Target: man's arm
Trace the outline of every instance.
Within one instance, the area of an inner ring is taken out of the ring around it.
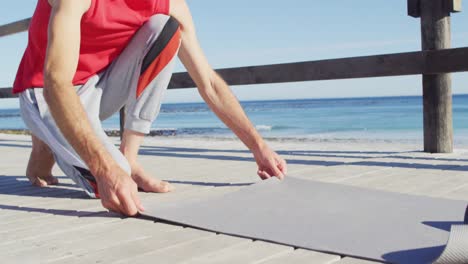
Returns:
[[[237,99],[232,93],[225,81],[215,72],[209,64],[198,42],[194,25],[188,6],[184,0],[171,0],[171,6],[170,15],[176,18],[181,25],[181,33],[182,43],[179,53],[179,57],[197,86],[200,93],[203,98],[220,119],[232,130],[253,153],[259,167],[258,173],[260,177],[264,179],[274,176],[281,178],[287,173],[287,167],[285,161],[269,148],[247,117]]]
[[[49,0],[52,8],[48,31],[48,46],[45,60],[44,77],[44,96],[53,117],[64,136],[88,166],[97,181],[103,206],[108,209],[128,215],[135,215],[142,207],[137,195],[137,188],[130,176],[126,174],[112,158],[103,145],[98,139],[91,126],[85,111],[72,83],[77,68],[80,44],[80,25],[82,16],[88,10],[91,0]]]

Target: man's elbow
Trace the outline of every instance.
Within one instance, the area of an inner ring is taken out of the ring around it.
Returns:
[[[60,87],[66,86],[66,83],[72,83],[64,80],[55,74],[46,72],[44,72],[44,84],[43,95],[46,102],[49,103],[55,99],[57,90],[61,89]]]
[[[217,102],[221,100],[226,94],[230,92],[230,90],[228,86],[221,76],[220,76],[214,71],[212,71],[212,72],[207,80],[199,87],[199,91],[203,98],[204,98],[206,102],[211,103]]]
[[[211,95],[216,94],[216,89],[220,86],[218,85],[219,79],[218,81],[219,77],[215,71],[213,71],[209,73],[205,79],[201,80],[200,85],[198,85],[197,84],[199,93],[203,95]]]
[[[49,104],[53,99],[54,101],[54,94],[53,90],[55,86],[56,87],[57,80],[53,79],[55,78],[47,74],[44,74],[44,85],[43,94],[45,101]]]

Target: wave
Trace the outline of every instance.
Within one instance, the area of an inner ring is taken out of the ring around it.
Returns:
[[[227,128],[217,127],[196,127],[192,128],[152,128],[149,134],[151,136],[209,136],[213,135],[214,136],[227,135],[231,133],[231,130]],[[110,130],[112,129],[104,129],[107,131],[113,131],[117,133],[118,129]]]
[[[273,128],[273,126],[265,125],[257,125],[255,126],[257,130],[262,131],[271,131]]]
[[[151,135],[210,135],[233,135],[230,129],[226,127],[215,126],[213,127],[197,127],[175,128],[153,128],[151,131]],[[269,132],[279,130],[284,130],[295,129],[298,127],[286,126],[282,126],[260,125],[256,125],[255,127],[258,131],[263,132]]]
[[[211,127],[196,127],[174,128],[169,127],[165,128],[152,128],[149,134],[151,136],[213,136],[230,137],[234,135],[230,129],[226,127],[216,126]],[[280,130],[289,129],[292,127],[282,126],[256,125],[256,129],[262,132],[270,132],[274,130]],[[106,127],[105,130],[111,135],[117,135],[120,129],[116,127]]]
[[[420,143],[421,139],[418,131],[408,131],[402,136],[401,131],[392,133],[387,131],[374,132],[364,131],[350,131],[330,132],[312,133],[309,131],[301,131],[301,133],[296,133],[290,130],[298,127],[284,126],[256,125],[256,128],[262,132],[265,139],[273,141],[315,142],[353,143],[373,143],[377,142],[412,143]],[[209,139],[230,140],[236,138],[229,128],[223,127],[194,127],[190,128],[154,128],[149,135],[154,136],[172,136],[188,138],[198,138]],[[468,141],[468,137],[464,141]]]
[[[308,143],[338,143],[342,144],[355,143],[362,144],[385,143],[404,144],[417,145],[422,143],[422,139],[415,139],[377,138],[341,138],[337,137],[323,138],[305,135],[291,136],[286,136],[282,135],[284,136],[280,136],[268,137],[270,136],[262,137],[266,140],[273,142],[285,142]],[[179,135],[176,137],[191,139],[215,140],[224,141],[235,141],[239,140],[234,134],[218,135],[190,135],[186,134],[184,135]],[[466,144],[468,141],[468,139],[462,139],[457,142],[460,144]]]
[[[18,109],[0,109],[0,119],[3,118],[19,118],[21,117],[20,110]]]
[[[18,118],[22,116],[19,114],[0,114],[0,118]]]

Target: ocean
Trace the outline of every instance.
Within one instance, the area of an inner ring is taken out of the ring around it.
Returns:
[[[350,98],[340,99],[317,99],[254,101],[242,102],[245,111],[256,127],[264,137],[272,139],[283,139],[321,141],[379,141],[422,142],[423,134],[422,98],[418,96],[397,97]],[[166,136],[181,137],[234,137],[233,133],[214,115],[204,103],[179,103],[177,104],[164,104],[160,115],[153,125],[153,129]],[[457,144],[468,144],[468,95],[455,95],[453,99],[454,139]],[[21,129],[25,128],[18,109],[5,109],[0,111],[0,129]],[[103,122],[104,129],[119,129],[119,117],[116,115]]]

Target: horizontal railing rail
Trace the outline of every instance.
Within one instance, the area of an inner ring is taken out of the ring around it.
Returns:
[[[0,37],[2,37],[15,34],[18,33],[28,30],[29,25],[31,20],[31,18],[27,18],[22,20],[7,24],[0,26]]]
[[[243,85],[296,82],[326,80],[380,77],[411,75],[448,73],[453,72],[464,72],[468,71],[468,47],[462,48],[391,54],[325,60],[257,66],[244,67],[220,69],[216,71],[226,80],[229,85]],[[174,73],[168,89],[192,88],[196,86],[187,72]],[[2,88],[0,91],[0,98],[7,98],[15,96],[11,93],[11,88]]]
[[[0,98],[13,98],[18,97],[17,94],[13,94],[12,92],[12,88],[0,88]]]

